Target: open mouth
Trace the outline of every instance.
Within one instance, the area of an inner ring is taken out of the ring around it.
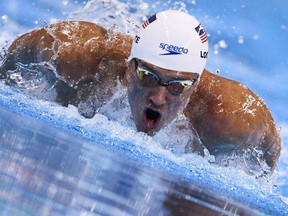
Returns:
[[[144,123],[147,128],[151,129],[156,128],[159,124],[161,118],[161,114],[158,112],[151,109],[147,108],[144,113]]]

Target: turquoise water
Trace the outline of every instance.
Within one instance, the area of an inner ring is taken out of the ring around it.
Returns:
[[[6,46],[18,35],[40,26],[61,19],[84,19],[102,24],[108,28],[115,24],[119,30],[129,33],[135,31],[133,22],[142,22],[145,15],[151,15],[159,10],[171,8],[185,10],[199,18],[209,35],[210,54],[207,67],[211,72],[220,71],[220,75],[240,81],[261,96],[269,107],[281,131],[283,146],[277,171],[271,180],[253,178],[236,169],[216,167],[208,163],[207,159],[200,158],[195,155],[175,155],[162,147],[168,139],[161,140],[137,133],[131,125],[124,124],[126,118],[119,120],[126,110],[110,119],[111,113],[97,115],[91,120],[83,119],[73,107],[64,108],[52,103],[34,99],[4,85],[0,85],[1,129],[1,160],[0,209],[3,215],[19,214],[36,215],[90,215],[169,215],[180,211],[178,207],[182,205],[182,210],[191,211],[194,202],[214,211],[234,215],[242,211],[247,215],[284,215],[288,213],[287,200],[288,195],[287,160],[288,123],[287,112],[287,74],[285,70],[288,62],[287,55],[287,8],[284,1],[265,2],[261,1],[239,1],[232,3],[225,1],[146,1],[67,1],[23,1],[5,0],[0,2],[0,46]]]

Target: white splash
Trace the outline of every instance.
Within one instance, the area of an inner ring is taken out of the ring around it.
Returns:
[[[245,103],[242,104],[242,106],[244,113],[247,113],[252,115],[253,116],[257,115],[254,113],[257,111],[256,108],[252,109],[250,108],[254,103],[256,101],[255,97],[251,96],[253,95],[248,95],[247,97],[246,95],[246,99],[247,99]]]

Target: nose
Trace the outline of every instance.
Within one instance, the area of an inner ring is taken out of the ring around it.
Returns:
[[[156,107],[160,107],[160,106],[165,104],[166,102],[166,88],[163,86],[158,86],[160,87],[156,88],[150,96],[149,98],[151,103]]]

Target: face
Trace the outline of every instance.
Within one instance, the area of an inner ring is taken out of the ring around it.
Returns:
[[[131,59],[126,75],[128,90],[128,97],[133,117],[138,131],[144,132],[150,135],[153,135],[157,132],[164,126],[171,122],[177,115],[181,111],[185,108],[194,89],[195,89],[199,74],[168,70],[153,65],[141,60]]]

